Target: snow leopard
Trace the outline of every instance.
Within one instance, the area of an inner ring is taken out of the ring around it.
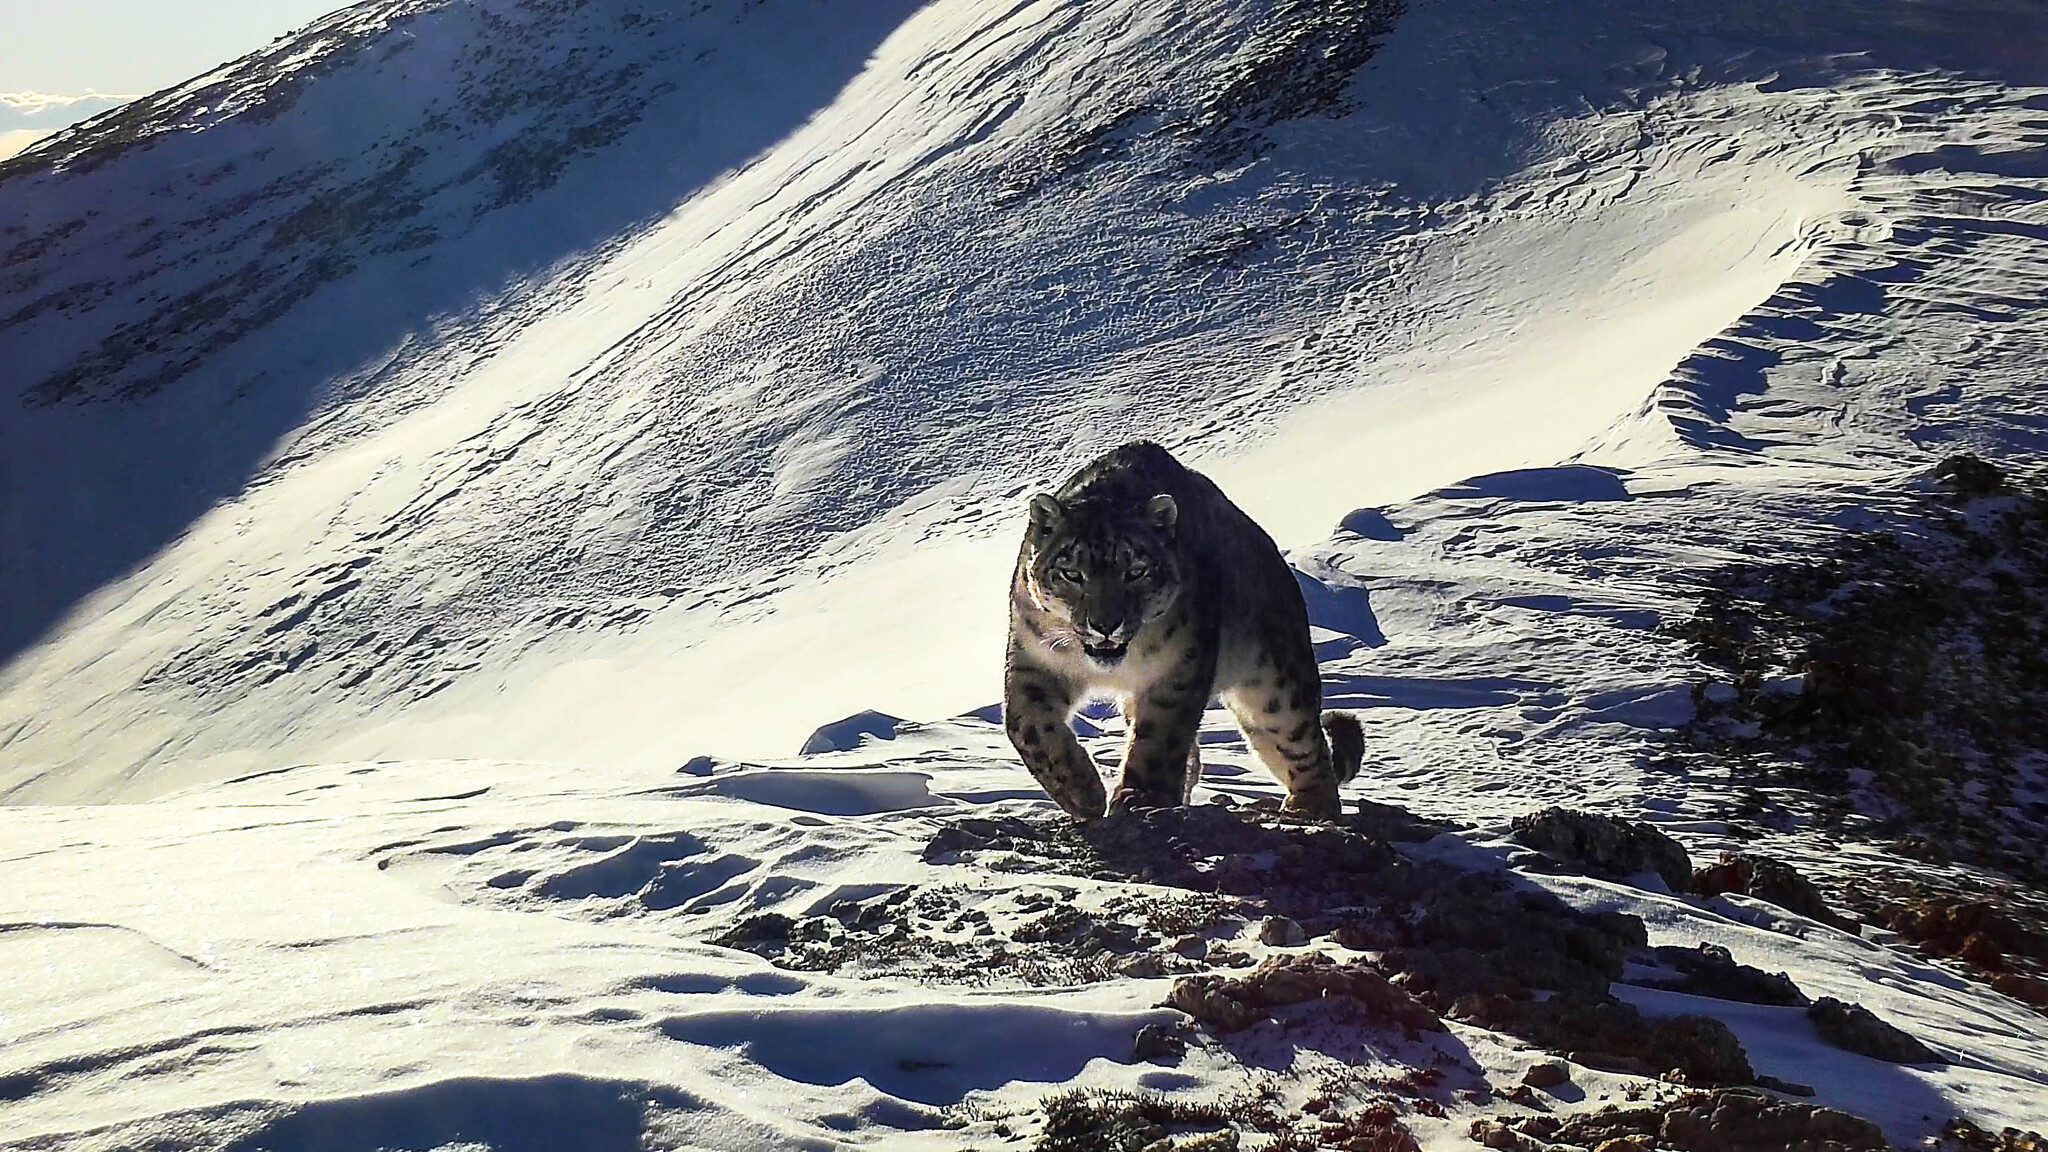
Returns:
[[[1339,785],[1357,774],[1363,755],[1363,732],[1354,714],[1321,711],[1321,684],[1301,589],[1275,542],[1207,477],[1180,464],[1165,448],[1142,440],[1117,448],[1079,469],[1055,492],[1034,495],[1012,582],[1003,715],[1006,731],[1024,764],[1061,809],[1084,821],[1132,809],[1186,804],[1201,774],[1199,726],[1212,697],[1229,707],[1250,748],[1287,789],[1286,810],[1323,821],[1340,815]],[[1115,701],[1128,727],[1120,780],[1112,795],[1069,723],[1081,703],[1102,697]]]

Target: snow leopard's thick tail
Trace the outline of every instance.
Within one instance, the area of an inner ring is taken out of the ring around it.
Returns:
[[[1321,722],[1327,737],[1340,782],[1348,782],[1356,776],[1362,764],[1364,745],[1362,728],[1356,716],[1350,712],[1326,711],[1322,714]]]

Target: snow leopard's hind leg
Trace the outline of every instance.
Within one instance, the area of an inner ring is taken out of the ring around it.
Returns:
[[[1364,744],[1354,716],[1322,712],[1320,671],[1309,644],[1305,620],[1274,621],[1261,635],[1263,646],[1249,662],[1249,670],[1222,694],[1253,752],[1289,793],[1282,810],[1313,819],[1334,820],[1341,815],[1338,786],[1356,772]],[[1338,748],[1333,755],[1333,736]]]

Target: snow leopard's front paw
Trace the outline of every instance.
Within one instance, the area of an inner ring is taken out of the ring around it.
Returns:
[[[1154,789],[1143,789],[1121,786],[1109,798],[1108,813],[1113,816],[1141,809],[1180,807],[1182,800],[1178,795]]]

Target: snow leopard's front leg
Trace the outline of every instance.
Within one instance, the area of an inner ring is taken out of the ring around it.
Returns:
[[[1202,716],[1209,699],[1216,666],[1216,650],[1212,642],[1192,641],[1180,645],[1162,644],[1154,658],[1160,660],[1159,674],[1127,701],[1128,738],[1120,783],[1110,799],[1110,813],[1145,807],[1171,807],[1185,803],[1192,788],[1190,771],[1199,772],[1196,748]]]
[[[1061,675],[1034,662],[1023,647],[1013,644],[1006,670],[1004,716],[1006,732],[1027,769],[1059,806],[1078,819],[1091,820],[1104,816],[1106,802],[1103,778],[1067,723],[1077,701],[1077,690]]]

